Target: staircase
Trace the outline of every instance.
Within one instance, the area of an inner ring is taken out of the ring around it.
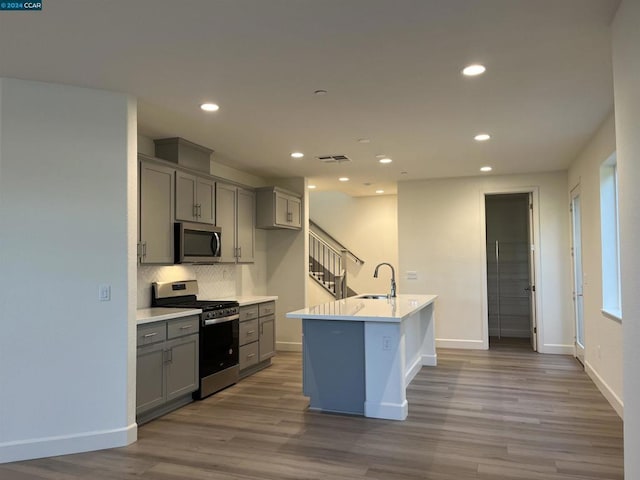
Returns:
[[[309,274],[316,282],[337,299],[345,298],[357,294],[347,284],[347,262],[352,261],[358,264],[364,264],[362,260],[341,244],[333,237],[312,221],[310,221],[309,238]]]

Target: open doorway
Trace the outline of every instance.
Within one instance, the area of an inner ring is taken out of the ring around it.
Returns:
[[[536,337],[534,262],[532,207],[532,193],[510,193],[508,194],[491,194],[485,196],[486,241],[489,348],[501,347],[522,348],[537,350]]]

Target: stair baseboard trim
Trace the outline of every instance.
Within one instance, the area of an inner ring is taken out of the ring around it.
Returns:
[[[119,429],[85,432],[69,435],[47,437],[0,443],[0,464],[4,463],[63,455],[106,449],[126,446],[137,440],[137,423]]]
[[[302,352],[302,342],[282,342],[278,341],[277,343],[276,341],[276,350],[279,351],[298,352]]]
[[[585,371],[594,383],[598,389],[611,405],[621,419],[623,419],[624,407],[622,399],[614,392],[608,384],[597,372],[590,364],[591,363],[585,361]]]

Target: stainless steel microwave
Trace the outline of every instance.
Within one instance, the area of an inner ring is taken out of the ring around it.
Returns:
[[[175,263],[191,263],[208,264],[215,263],[220,260],[221,252],[221,228],[212,225],[182,222],[179,222],[174,224],[175,236]]]

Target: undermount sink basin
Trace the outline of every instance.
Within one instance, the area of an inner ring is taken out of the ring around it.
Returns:
[[[370,294],[368,295],[362,295],[357,297],[357,298],[362,299],[387,299],[389,298],[388,295],[382,294]]]

